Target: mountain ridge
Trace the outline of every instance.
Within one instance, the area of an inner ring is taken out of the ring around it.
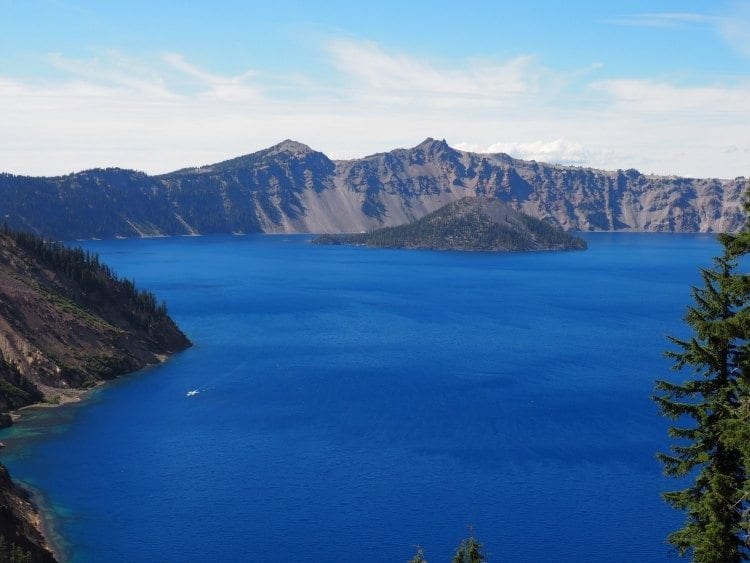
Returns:
[[[708,232],[738,231],[743,225],[742,196],[749,182],[742,177],[731,180],[645,175],[633,169],[611,171],[522,160],[503,153],[483,154],[454,149],[444,140],[428,138],[414,147],[397,149],[348,160],[334,160],[302,143],[288,139],[271,147],[212,164],[186,168],[154,176],[130,169],[98,168],[62,176],[36,177],[0,174],[0,213],[9,226],[60,239],[227,233],[326,233],[353,232],[408,223],[465,196],[495,197],[514,209],[568,230],[589,231]]]

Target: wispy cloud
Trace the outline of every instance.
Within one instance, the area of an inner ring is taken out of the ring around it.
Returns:
[[[727,154],[750,154],[750,145],[741,146],[735,145],[729,145],[723,148],[723,152]]]
[[[717,16],[698,13],[682,12],[655,12],[651,13],[642,13],[621,15],[613,18],[607,19],[605,23],[628,26],[641,27],[675,27],[689,25],[716,25],[721,22],[724,18]]]
[[[327,43],[327,50],[334,65],[348,82],[350,88],[357,88],[357,95],[375,98],[392,103],[430,105],[443,107],[474,103],[496,106],[511,103],[520,97],[538,96],[542,93],[553,95],[562,86],[562,77],[539,64],[534,56],[519,56],[503,62],[482,60],[467,61],[459,67],[442,67],[425,60],[402,53],[388,52],[377,43],[347,39],[337,39]]]
[[[750,1],[734,3],[729,14],[717,23],[717,28],[723,39],[736,50],[741,53],[746,57],[750,58]]]
[[[119,53],[112,51],[106,51],[103,56],[85,60],[68,58],[60,53],[50,53],[47,58],[50,64],[55,68],[88,83],[108,86],[124,88],[143,95],[161,97],[172,97],[163,79],[152,69]]]
[[[690,26],[701,26],[711,28],[732,48],[743,55],[750,58],[750,0],[738,0],[725,7],[718,5],[716,13],[678,12],[656,12],[629,14],[624,14],[605,20],[605,23],[634,27],[671,28]]]
[[[456,149],[482,153],[506,153],[516,158],[568,165],[595,165],[605,162],[612,162],[618,157],[625,161],[626,155],[616,155],[613,150],[588,148],[581,143],[563,138],[559,138],[549,141],[541,140],[522,142],[515,141],[494,143],[488,146],[464,142],[456,144]]]
[[[653,80],[635,79],[617,79],[591,82],[590,88],[606,93],[616,108],[627,111],[664,116],[671,114],[682,114],[688,117],[703,118],[708,117],[715,118],[722,116],[746,122],[750,119],[750,80],[743,84],[732,86],[683,87]]]
[[[252,82],[257,76],[257,72],[250,70],[235,76],[225,76],[209,72],[190,63],[179,53],[164,53],[160,58],[171,68],[195,80],[197,86],[202,93],[219,99],[234,100],[256,100],[260,95],[260,88]]]
[[[134,59],[116,51],[106,50],[98,56],[87,59],[79,59],[69,58],[60,53],[52,53],[47,56],[48,62],[56,69],[91,84],[96,84],[111,88],[123,88],[149,98],[162,98],[168,100],[196,94],[221,99],[257,99],[261,89],[252,81],[258,74],[251,70],[236,76],[225,76],[209,72],[187,61],[182,55],[175,53],[164,53],[154,61],[146,62]]]
[[[533,56],[491,60],[465,60],[443,65],[367,41],[337,39],[326,42],[322,54],[331,71],[325,80],[299,70],[291,74],[246,72],[228,75],[202,67],[179,53],[162,53],[144,61],[108,50],[88,59],[74,59],[58,53],[47,57],[59,76],[42,81],[0,75],[0,170],[24,173],[50,174],[97,166],[115,165],[157,172],[212,162],[257,150],[290,136],[343,159],[417,143],[427,136],[442,137],[464,149],[506,153],[523,158],[604,168],[637,167],[649,172],[731,176],[748,173],[747,132],[750,128],[750,76],[698,87],[651,79],[601,79],[598,64],[572,70],[549,69]]]

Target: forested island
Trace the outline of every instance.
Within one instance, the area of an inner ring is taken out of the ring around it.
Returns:
[[[83,391],[103,381],[162,361],[170,354],[187,348],[192,344],[170,318],[163,303],[158,303],[153,294],[138,289],[131,280],[120,278],[94,254],[3,227],[0,240],[0,427],[13,423],[10,411],[36,403],[56,404],[77,399]],[[37,527],[38,517],[26,493],[11,482],[5,468],[0,464],[0,561],[54,561],[53,557]]]
[[[550,224],[512,209],[497,199],[480,197],[466,197],[456,202],[451,203],[409,224],[378,229],[365,233],[337,235],[321,235],[312,240],[316,244],[347,244],[386,248],[476,251],[584,250],[588,246],[583,239],[573,236]]]

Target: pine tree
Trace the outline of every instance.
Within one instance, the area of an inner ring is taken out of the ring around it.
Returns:
[[[473,535],[462,541],[452,559],[452,563],[485,563],[484,555],[482,552],[482,545]]]
[[[744,547],[750,552],[750,343],[746,342],[739,353],[736,371],[735,391],[736,399],[729,414],[726,419],[722,421],[723,439],[728,446],[735,448],[739,451],[742,457],[745,479],[744,485],[738,493],[737,509],[741,514],[740,526],[744,534]],[[727,239],[727,247],[734,257],[741,257],[750,255],[750,222],[741,234]],[[735,315],[735,322],[746,335],[750,331],[750,307],[746,306]],[[749,276],[737,276],[738,294],[743,291],[742,284],[747,282]],[[747,196],[750,192],[750,179],[745,202],[745,211],[750,218],[750,200]]]
[[[424,552],[422,548],[418,546],[415,554],[409,562],[410,563],[427,563],[427,561],[424,556]]]
[[[682,555],[691,555],[694,561],[701,563],[731,563],[747,559],[748,554],[742,529],[743,513],[747,505],[748,447],[739,441],[747,433],[747,421],[742,422],[742,411],[748,400],[748,375],[750,371],[748,340],[750,333],[750,277],[737,273],[737,259],[746,253],[745,236],[721,235],[719,239],[725,249],[721,257],[714,258],[714,267],[702,270],[703,286],[693,288],[694,303],[689,307],[685,320],[694,333],[688,340],[669,338],[679,349],[666,354],[674,360],[674,369],[692,368],[692,378],[681,384],[660,380],[656,386],[663,393],[654,397],[664,415],[680,424],[670,428],[669,435],[678,440],[670,454],[658,454],[668,476],[694,478],[686,489],[663,494],[665,500],[687,514],[685,526],[670,535],[669,540]]]

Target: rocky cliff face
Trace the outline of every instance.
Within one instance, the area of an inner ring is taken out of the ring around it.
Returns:
[[[190,343],[151,294],[137,290],[131,282],[117,279],[97,257],[46,242],[39,238],[3,228],[0,232],[0,414],[0,427],[9,424],[11,419],[6,411],[41,401],[59,402],[76,397],[77,391],[91,386],[98,382],[163,360],[166,355],[188,347]],[[12,483],[5,468],[0,464],[0,561],[28,560],[45,563],[55,560],[39,530],[39,518],[26,492]]]
[[[131,282],[116,279],[98,259],[83,252],[45,243],[36,237],[6,231],[0,234],[0,411],[13,409],[42,400],[63,400],[70,392],[160,361],[168,354],[186,348],[190,343],[151,294],[136,290]]]
[[[39,178],[0,175],[0,212],[10,226],[64,239],[76,238],[242,232],[352,232],[407,223],[467,195],[498,198],[513,208],[568,230],[695,232],[737,231],[743,224],[741,198],[749,183],[744,177],[732,180],[700,179],[644,175],[635,170],[606,171],[522,161],[503,154],[479,154],[454,150],[443,141],[428,139],[418,146],[347,161],[334,161],[300,143],[289,140],[262,151],[217,164],[186,169],[156,177],[120,169],[91,170],[63,177]]]
[[[443,141],[427,140],[415,148],[370,156],[360,160],[336,163],[340,186],[346,191],[362,194],[364,214],[385,224],[400,224],[415,219],[447,203],[468,195],[498,198],[515,209],[569,230],[700,232],[720,232],[737,230],[742,226],[741,197],[748,184],[744,178],[733,180],[699,180],[673,177],[645,176],[634,170],[610,172],[592,169],[551,165],[514,159],[504,154],[485,155],[454,150]]]
[[[53,563],[55,558],[48,548],[46,542],[39,529],[40,524],[38,515],[26,492],[12,482],[5,467],[0,464],[0,561],[6,562],[21,561],[30,561],[34,563]]]

